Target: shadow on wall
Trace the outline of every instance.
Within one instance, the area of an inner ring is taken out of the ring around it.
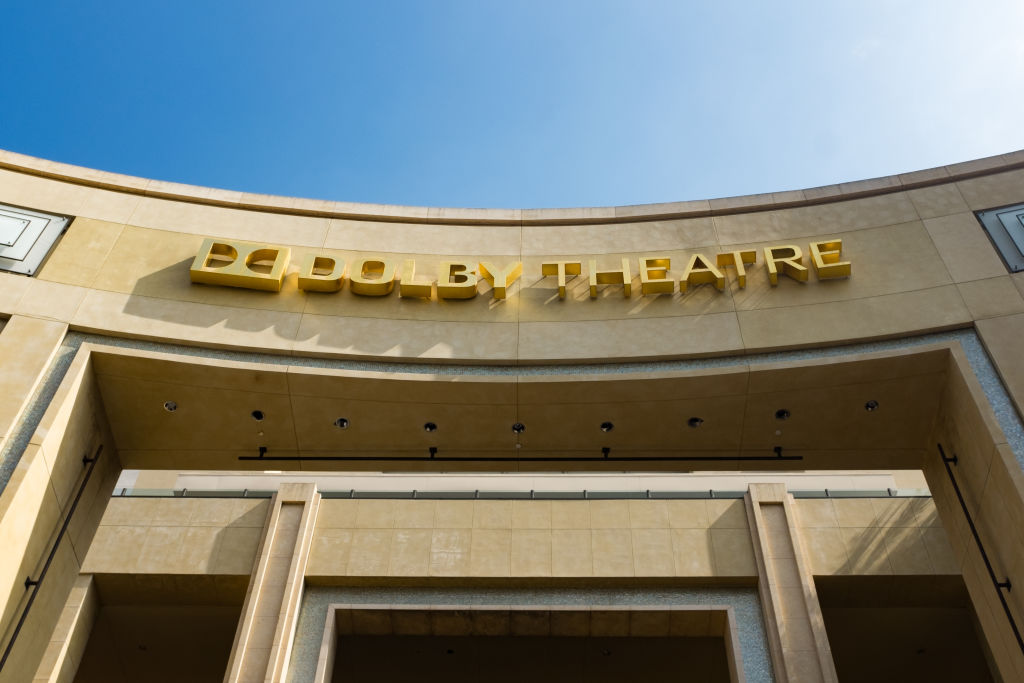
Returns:
[[[190,284],[188,273],[192,260],[186,259],[141,277],[136,282],[123,311],[130,316],[192,327],[207,328],[222,326],[226,329],[244,332],[262,332],[272,328],[282,338],[293,339],[297,330],[299,313],[292,316],[266,315],[268,311],[278,314],[280,307],[274,305],[275,293],[249,291],[249,306],[239,307],[239,293],[223,288],[203,287]],[[213,304],[206,306],[194,306],[195,303]]]
[[[232,333],[264,335],[264,341],[254,345],[282,349],[294,343],[312,342],[315,346],[368,356],[446,356],[453,332],[446,320],[472,322],[487,317],[496,322],[516,322],[515,307],[508,307],[508,313],[475,317],[466,307],[473,306],[485,309],[507,303],[480,296],[468,301],[440,302],[397,297],[397,292],[380,299],[360,297],[344,290],[334,294],[309,295],[297,289],[295,272],[289,276],[281,293],[192,284],[188,274],[191,258],[139,277],[122,311],[126,316],[204,330],[224,329],[224,345],[237,346],[244,343]],[[377,321],[387,319],[420,322],[414,329],[407,326],[392,331]],[[219,342],[216,333],[206,332],[203,339]],[[187,329],[176,335],[185,339],[194,337]],[[489,345],[487,338],[476,342],[482,351]],[[148,325],[137,326],[144,333]]]
[[[83,567],[83,572],[111,576],[134,574],[134,585],[155,580],[164,575],[189,575],[192,586],[226,577],[235,577],[247,583],[261,539],[267,511],[266,500],[242,499],[122,498],[110,499],[100,528]],[[109,587],[104,587],[104,598],[112,599]]]
[[[528,274],[512,286],[508,300],[495,300],[487,283],[480,281],[478,296],[465,300],[444,300],[401,297],[396,290],[384,297],[356,296],[346,285],[340,292],[308,294],[297,289],[297,273],[293,271],[286,278],[281,292],[265,292],[227,287],[192,284],[188,276],[192,258],[186,258],[137,278],[123,312],[129,316],[194,328],[219,328],[236,333],[271,333],[279,339],[299,343],[314,341],[318,346],[368,355],[443,356],[453,334],[451,323],[474,324],[473,333],[480,334],[480,323],[517,323],[522,319],[543,322],[694,316],[735,310],[732,288],[720,293],[712,286],[695,286],[681,294],[640,296],[640,276],[632,278],[633,296],[624,298],[621,285],[602,285],[597,298],[591,300],[586,274],[570,279],[567,299],[558,299],[556,278]],[[401,340],[376,321],[414,321],[415,327],[403,327]],[[431,260],[416,277],[430,277],[434,264]],[[342,324],[328,322],[335,318],[346,318]],[[494,343],[483,339],[482,346]]]
[[[862,499],[842,501],[847,505],[855,504],[871,510],[865,521],[870,523],[863,527],[841,527],[849,559],[836,574],[924,574],[947,573],[943,570],[946,566],[945,558],[951,554],[941,526],[936,530],[944,536],[940,539],[931,539],[935,547],[940,540],[945,546],[928,549],[922,534],[929,531],[918,517],[919,512],[928,509],[934,511],[928,498],[909,498],[905,499]],[[930,556],[940,551],[945,551],[940,558]],[[938,525],[937,519],[931,523]]]

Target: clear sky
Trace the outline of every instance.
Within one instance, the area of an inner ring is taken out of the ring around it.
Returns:
[[[139,176],[256,192],[353,201],[441,206],[532,207],[628,204],[716,197],[806,187],[908,171],[1024,148],[1024,0],[835,0],[752,2],[553,0],[394,0],[340,1],[117,0],[62,2],[0,0],[4,28],[0,40],[0,148],[55,160]]]

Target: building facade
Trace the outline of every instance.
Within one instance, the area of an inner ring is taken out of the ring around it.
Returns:
[[[480,210],[364,205],[245,194],[120,176],[3,152],[0,166],[0,681],[220,681],[497,680],[904,681],[1024,681],[1024,352],[1024,201],[1024,152],[908,174],[793,192],[656,205],[545,210]]]

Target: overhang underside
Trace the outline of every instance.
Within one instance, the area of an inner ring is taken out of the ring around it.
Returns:
[[[584,374],[425,374],[347,371],[303,366],[255,364],[140,352],[89,345],[92,366],[123,467],[131,469],[442,471],[617,471],[917,469],[930,447],[957,345],[953,344],[803,362],[729,366],[696,371]]]

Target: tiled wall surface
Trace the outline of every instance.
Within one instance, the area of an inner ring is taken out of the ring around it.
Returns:
[[[799,532],[813,575],[896,574],[958,574],[959,568],[932,498],[864,498],[860,499],[798,499],[794,503]]]
[[[470,501],[329,499],[321,501],[306,576],[311,577],[570,577],[756,577],[743,500]],[[258,546],[269,501],[241,499],[112,498],[82,569],[87,573],[249,574]],[[802,536],[814,574],[957,574],[956,559],[946,539],[933,502],[928,498],[868,499],[802,499],[795,502]]]
[[[801,191],[786,199],[744,198],[677,207],[679,216],[604,225],[620,210],[578,210],[576,216],[515,211],[500,217],[483,212],[480,225],[422,223],[431,216],[399,222],[331,215],[330,203],[322,203],[317,216],[290,199],[296,215],[238,208],[237,197],[218,206],[205,204],[219,191],[193,188],[196,202],[135,194],[127,178],[125,194],[0,168],[0,201],[70,214],[77,218],[36,279],[0,275],[0,314],[46,317],[96,332],[279,353],[475,362],[630,359],[730,354],[923,332],[1024,313],[1024,274],[1009,275],[972,212],[1024,200],[1024,175],[1017,156],[987,160],[991,175],[964,177],[984,167],[932,173],[938,184],[920,188],[894,177],[827,191]],[[296,265],[279,294],[189,284],[188,267],[205,236],[291,246],[294,265],[308,253],[353,259],[374,254],[416,259],[423,273],[447,258],[524,262],[524,275],[506,300],[495,301],[484,283],[477,298],[452,304],[390,297],[357,297],[346,289],[334,294],[306,294],[295,289]],[[751,268],[745,290],[731,276],[725,294],[706,286],[667,296],[624,298],[612,287],[591,303],[585,277],[571,280],[566,301],[557,299],[551,278],[541,279],[540,262],[554,258],[597,258],[603,268],[623,255],[633,261],[652,252],[671,257],[677,274],[690,255],[794,243],[820,238],[842,238],[845,258],[855,264],[849,280],[800,283],[788,280],[770,288],[763,262]],[[529,225],[531,220],[571,221],[571,225]],[[869,194],[872,182],[883,194]],[[509,225],[486,224],[494,218]]]
[[[307,574],[311,576],[379,576],[582,577],[755,576],[755,572],[742,500],[696,501],[459,501],[324,500],[321,507]]]
[[[220,574],[249,575],[261,540],[269,501],[256,499],[210,499],[112,498],[83,565],[83,573],[168,574]]]

